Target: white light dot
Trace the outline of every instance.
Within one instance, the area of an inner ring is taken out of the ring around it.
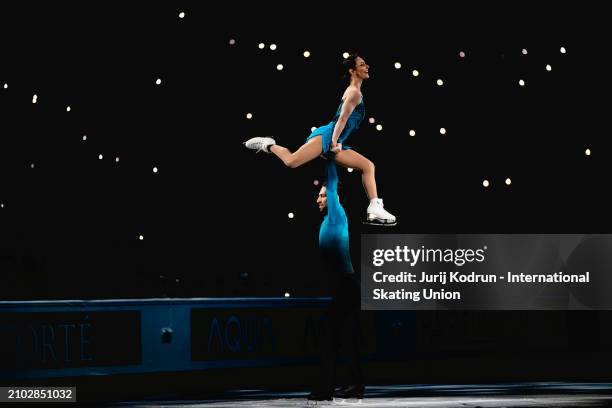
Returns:
[[[353,168],[347,168],[348,173],[349,172],[353,172]]]
[[[383,127],[381,126],[383,125],[378,124],[376,127],[377,130],[380,131],[381,131]]]
[[[587,148],[585,151],[585,154],[588,156],[592,155],[591,154],[591,150]]]
[[[69,112],[71,111],[71,107],[69,106],[67,106],[66,111]]]
[[[350,54],[348,52],[344,52],[343,54],[343,58],[347,59],[348,58]]]
[[[401,63],[397,62],[396,61],[394,65],[396,69],[400,69],[401,67]]]
[[[546,65],[546,70],[549,71],[553,70],[552,69],[551,65],[549,64]]]
[[[85,141],[87,140],[87,136],[85,135],[83,135],[82,140]]]
[[[184,12],[180,12],[179,14],[179,18],[182,18],[180,19],[184,18],[185,14]]]
[[[263,43],[259,43],[258,46],[259,49],[261,49],[265,48],[265,44]]]
[[[8,84],[6,82],[4,85],[4,89],[7,89],[8,88]]]
[[[4,204],[2,203],[0,203],[0,208],[4,208]]]
[[[465,53],[464,51],[460,51],[459,54],[460,58],[464,58],[466,54]]]
[[[527,55],[528,52],[527,49],[523,48],[522,51],[522,53],[523,55]]]
[[[153,172],[156,173],[158,172],[158,168],[157,167],[153,167]]]
[[[486,187],[490,186],[489,185],[489,181],[485,179],[483,182],[483,186]]]
[[[313,182],[314,185],[317,186],[319,185],[319,180],[316,180],[316,178]]]
[[[315,132],[313,131],[318,127],[314,126],[312,127],[311,128],[311,132]]]
[[[235,39],[230,39],[229,42],[230,45],[235,45],[236,42]]]
[[[418,69],[417,71],[416,69],[412,71],[412,75],[415,77],[417,77],[419,74]]]
[[[440,128],[440,134],[444,134],[442,135],[446,134],[446,129],[444,128]]]
[[[161,80],[159,77],[156,81],[156,84],[159,85],[161,84]]]
[[[142,240],[144,239],[143,235],[139,235],[139,239]]]
[[[120,158],[119,160],[119,157],[116,157],[115,160],[117,162],[119,162]]]
[[[277,70],[281,71],[282,69],[283,71],[283,66],[282,64],[278,64],[277,66]]]
[[[443,84],[443,80],[442,79],[438,79],[437,81],[437,85],[440,86],[444,85]]]
[[[566,51],[565,47],[561,47],[560,50],[561,53],[564,54],[566,53]]]
[[[373,124],[374,122],[375,124],[375,119],[374,117],[370,117],[369,119],[369,123]]]
[[[271,44],[270,47],[271,50],[276,50],[277,47],[276,44]]]
[[[98,160],[102,160],[103,159],[103,155],[101,154],[99,154],[98,158],[100,159]]]
[[[290,294],[287,292],[285,292],[284,296],[286,297],[290,297]]]
[[[253,116],[252,113],[247,113],[246,118],[248,119],[252,119]]]
[[[415,136],[416,134],[417,133],[413,130],[410,130],[409,133],[410,136]]]
[[[34,163],[31,163],[30,167],[33,168],[35,167]]]
[[[293,219],[294,217],[294,213],[290,212],[288,215],[288,218]]]
[[[37,96],[35,93],[33,96],[32,103],[37,103]]]
[[[519,84],[520,86],[524,86],[525,85],[525,81],[521,79],[520,81],[519,79]]]
[[[310,57],[310,52],[308,51],[304,51],[303,56],[306,58]]]
[[[505,181],[506,185],[511,185],[511,179],[509,178],[508,177]]]

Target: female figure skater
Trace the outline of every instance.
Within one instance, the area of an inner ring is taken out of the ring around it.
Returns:
[[[269,137],[257,137],[250,139],[244,143],[247,148],[268,153],[272,152],[282,160],[287,167],[296,168],[310,161],[319,156],[327,155],[329,151],[334,152],[334,160],[343,167],[354,168],[362,171],[362,181],[370,203],[367,209],[367,218],[368,222],[383,224],[395,224],[397,218],[383,208],[383,201],[378,196],[374,172],[375,168],[373,163],[365,157],[348,147],[343,145],[350,135],[359,127],[365,116],[365,109],[361,92],[361,86],[364,80],[369,78],[369,68],[364,59],[356,54],[352,54],[342,62],[350,77],[350,83],[345,91],[333,120],[329,124],[316,128],[298,150],[292,153],[289,149],[276,144],[275,140]]]

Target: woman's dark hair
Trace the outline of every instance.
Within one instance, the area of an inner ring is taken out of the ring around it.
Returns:
[[[356,59],[361,56],[360,55],[356,53],[351,53],[347,58],[343,60],[342,64],[344,73],[344,78],[346,79],[350,79],[350,69],[356,69]]]

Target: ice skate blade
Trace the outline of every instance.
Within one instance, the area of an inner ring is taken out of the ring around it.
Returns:
[[[375,219],[373,220],[367,220],[363,221],[363,224],[366,225],[381,226],[385,227],[389,227],[397,225],[397,221],[390,223],[384,223]]]

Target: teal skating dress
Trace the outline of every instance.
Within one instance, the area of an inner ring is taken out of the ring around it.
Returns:
[[[351,148],[343,144],[354,131],[358,129],[365,116],[365,108],[362,97],[360,102],[354,109],[348,119],[344,128],[339,137],[338,142],[342,144],[342,150],[347,150]],[[322,139],[323,154],[326,154],[329,150],[331,145],[332,137],[335,125],[340,115],[344,101],[341,102],[333,119],[329,124],[316,128],[305,141],[308,141],[314,137],[321,135]]]
[[[339,197],[337,192],[338,178],[335,160],[328,160],[327,165],[327,183],[326,187],[327,205],[327,213],[321,225],[319,235],[319,245],[323,259],[331,270],[337,273],[344,274],[354,274],[349,248],[349,239],[348,220],[344,209],[339,202]]]

